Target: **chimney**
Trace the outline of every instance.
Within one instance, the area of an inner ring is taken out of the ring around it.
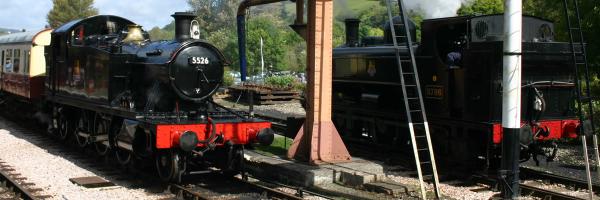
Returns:
[[[357,47],[359,44],[359,28],[360,20],[358,19],[351,18],[345,20],[346,34],[346,46],[349,47]]]
[[[175,39],[180,41],[182,40],[186,40],[191,39],[191,35],[190,30],[191,22],[196,16],[195,14],[188,12],[177,12],[172,15],[171,15],[175,20]]]

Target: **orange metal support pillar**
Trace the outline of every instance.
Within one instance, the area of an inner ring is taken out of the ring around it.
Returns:
[[[288,152],[288,157],[299,160],[308,161],[313,164],[349,162],[351,158],[342,140],[331,119],[332,83],[332,57],[333,11],[333,0],[308,0],[308,23],[307,46],[307,65],[308,85],[306,113],[306,120],[303,126],[300,130]]]

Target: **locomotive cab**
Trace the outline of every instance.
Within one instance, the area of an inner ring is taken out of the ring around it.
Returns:
[[[502,92],[503,27],[504,23],[503,15],[484,15],[425,20],[422,25],[422,43],[419,53],[434,58],[418,63],[428,115],[432,121],[448,122],[453,121],[478,122],[472,126],[488,131],[477,133],[472,128],[456,133],[452,131],[442,131],[438,140],[461,140],[474,142],[461,150],[441,148],[441,152],[464,152],[456,154],[473,158],[486,156],[467,153],[475,152],[498,151],[501,140]],[[569,55],[562,52],[569,52],[569,43],[553,41],[554,25],[550,21],[530,16],[523,16],[522,91],[522,104],[523,134],[523,146],[529,146],[529,149],[524,149],[524,160],[541,152],[538,147],[559,138],[572,138],[577,136],[571,127],[579,125],[573,111],[573,100],[575,92],[574,75]],[[461,57],[458,67],[453,67],[448,64],[448,53],[459,52]],[[443,126],[432,125],[434,130],[444,130]],[[546,155],[551,160],[555,155]],[[479,141],[489,141],[489,143],[483,143]],[[457,46],[457,40],[461,45]]]
[[[491,122],[500,120],[501,116],[500,107],[490,107],[489,105],[501,105],[503,21],[502,15],[487,15],[485,16],[469,16],[428,20],[423,21],[423,42],[419,52],[423,55],[429,55],[434,58],[429,62],[419,63],[423,84],[427,89],[435,86],[442,89],[441,96],[433,96],[441,93],[425,90],[429,114],[441,116]],[[527,15],[524,19],[523,40],[523,83],[534,84],[523,88],[523,119],[530,118],[531,113],[528,106],[531,94],[528,88],[535,85],[539,93],[542,87],[550,97],[559,96],[571,97],[574,88],[572,71],[569,67],[570,61],[568,55],[559,53],[568,51],[568,43],[554,41],[553,34],[554,26],[552,22]],[[556,105],[552,110],[547,110],[542,119],[574,117],[568,98],[548,98],[546,103]],[[451,68],[446,61],[447,54],[453,51],[461,52],[460,68]],[[555,87],[546,87],[545,83],[549,83],[553,81]],[[480,83],[478,84],[464,84],[466,83]],[[457,46],[457,41],[462,44]]]

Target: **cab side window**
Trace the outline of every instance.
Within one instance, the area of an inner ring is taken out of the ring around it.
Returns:
[[[75,46],[79,46],[83,45],[84,41],[84,32],[85,34],[84,26],[82,25],[74,29],[71,33],[71,44]]]
[[[453,24],[450,24],[444,27],[439,28],[436,32],[444,34],[437,34],[436,41],[436,47],[438,51],[438,55],[447,66],[450,69],[460,68],[462,65],[462,52],[465,47],[466,49],[467,41],[467,32],[468,30],[467,23],[457,23]]]

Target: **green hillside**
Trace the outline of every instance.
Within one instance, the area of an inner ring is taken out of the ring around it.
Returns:
[[[366,9],[370,8],[373,5],[379,4],[378,0],[334,0],[334,13],[336,17],[336,18],[341,17],[356,17],[357,13],[359,13]],[[295,13],[295,4],[289,2],[286,6],[286,10],[291,13]]]
[[[339,16],[345,16],[356,15],[356,14],[361,12],[366,9],[368,9],[373,5],[380,3],[376,0],[334,0],[334,12],[336,17]],[[354,17],[356,16],[351,16]]]

